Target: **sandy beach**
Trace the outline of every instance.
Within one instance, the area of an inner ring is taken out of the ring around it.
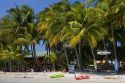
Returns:
[[[0,83],[29,83],[27,82],[34,83],[84,83],[82,82],[87,83],[113,83],[111,82],[116,83],[124,83],[125,81],[125,75],[112,75],[108,76],[106,75],[102,76],[93,74],[86,74],[90,76],[90,79],[78,80],[75,79],[73,74],[64,73],[65,76],[61,78],[50,78],[50,75],[56,73],[62,73],[60,72],[50,72],[52,73],[48,72],[44,73],[45,72],[30,72],[22,73],[18,72],[18,73],[13,72],[9,73],[11,72],[7,72],[5,73],[1,72],[0,75]],[[76,75],[78,75],[77,73]]]

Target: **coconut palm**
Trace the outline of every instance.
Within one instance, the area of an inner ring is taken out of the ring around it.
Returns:
[[[103,35],[105,34],[105,30],[98,25],[97,22],[95,25],[93,19],[92,21],[86,17],[89,17],[86,15],[87,11],[93,10],[90,8],[88,8],[84,10],[83,5],[82,3],[78,3],[78,2],[76,3],[71,5],[71,7],[68,6],[66,10],[66,8],[62,10],[63,9],[59,8],[61,4],[59,3],[54,5],[49,9],[48,7],[47,11],[49,11],[45,14],[41,14],[44,16],[42,20],[47,16],[47,21],[45,21],[46,19],[42,22],[41,21],[41,25],[39,29],[40,31],[45,32],[45,36],[48,40],[50,44],[50,46],[56,45],[59,42],[64,42],[64,46],[69,43],[70,44],[70,48],[71,47],[77,46],[75,45],[80,42],[81,39],[85,39],[83,40],[88,41],[91,47],[95,47],[97,42],[96,41],[100,39],[102,39]],[[79,55],[76,48],[75,49],[77,57],[77,59],[79,67],[80,67]],[[54,10],[52,9],[53,7],[54,9]],[[94,61],[95,63],[95,58]],[[67,6],[66,4],[65,6]]]
[[[29,24],[31,28],[32,26],[32,29],[30,33],[31,37],[30,43],[31,41],[30,45],[31,43],[31,48],[33,61],[33,68],[34,70],[37,66],[37,62],[36,49],[36,44],[37,44],[41,41],[40,37],[41,35],[37,32],[37,28],[35,23],[31,23]]]
[[[95,7],[97,11],[100,11],[98,12],[102,15],[101,18],[104,18],[101,23],[102,24],[104,24],[102,25],[108,27],[109,32],[111,32],[111,40],[113,44],[113,48],[116,61],[117,59],[118,55],[117,57],[116,47],[115,44],[117,40],[116,37],[116,33],[117,35],[120,34],[114,31],[124,27],[123,21],[124,17],[124,12],[125,6],[123,5],[125,2],[124,0],[113,0],[115,1],[109,0],[101,0],[103,1],[98,1],[97,5]]]
[[[45,58],[47,62],[52,64],[53,66],[52,65],[54,72],[55,70],[55,65],[56,67],[55,62],[57,61],[57,57],[55,53],[51,52],[53,53],[50,53],[50,55],[46,55]]]
[[[14,44],[18,45],[19,48],[20,46],[20,53],[23,55],[21,56],[25,55],[23,53],[23,47],[28,47],[30,44],[30,40],[31,42],[31,46],[33,46],[32,52],[33,58],[34,61],[35,59],[36,54],[35,49],[35,44],[34,39],[35,35],[34,34],[35,30],[34,27],[35,29],[34,17],[35,17],[33,9],[26,5],[22,5],[21,7],[16,6],[16,8],[12,8],[9,10],[8,11],[9,15],[13,18],[15,24],[15,28],[16,34],[15,32],[15,37],[16,41],[15,39]],[[34,62],[35,64],[35,61]]]
[[[50,47],[56,46],[60,41],[60,37],[61,33],[60,32],[63,27],[63,26],[65,23],[65,12],[69,10],[68,3],[64,1],[65,2],[60,2],[53,5],[50,5],[52,6],[46,9],[38,15],[40,16],[40,17],[38,25],[38,31],[46,35],[43,35],[43,39],[47,41],[47,46]],[[68,64],[68,60],[67,58],[67,62]],[[66,54],[66,49],[65,52]]]
[[[92,13],[97,13],[95,12],[94,11],[94,10],[90,8],[83,9],[84,6],[80,3],[76,3],[78,4],[73,4],[71,8],[72,11],[68,13],[73,16],[71,17],[74,18],[73,21],[69,21],[69,27],[71,27],[66,29],[70,29],[65,32],[68,32],[63,34],[66,34],[62,36],[64,37],[65,40],[65,36],[69,41],[70,39],[69,43],[71,47],[73,47],[77,45],[80,41],[80,40],[84,39],[82,40],[87,41],[91,48],[94,61],[95,69],[97,70],[95,58],[93,50],[93,47],[95,47],[97,43],[97,41],[103,39],[103,37],[106,33],[105,29],[99,24],[94,20],[93,19],[94,18],[95,20],[96,16],[91,19],[87,17],[89,17]],[[92,11],[94,12],[91,13],[87,13],[91,11]]]
[[[8,44],[6,47],[7,48],[2,49],[0,52],[1,52],[0,55],[0,59],[3,63],[4,61],[5,67],[5,72],[6,70],[6,65],[10,66],[9,67],[9,71],[11,72],[13,68],[13,63],[11,63],[15,60],[19,59],[18,56],[18,52],[16,48],[17,47],[9,43]]]

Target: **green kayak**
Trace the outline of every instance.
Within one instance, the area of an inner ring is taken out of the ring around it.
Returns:
[[[64,74],[53,74],[49,77],[53,78],[57,78],[64,77]]]

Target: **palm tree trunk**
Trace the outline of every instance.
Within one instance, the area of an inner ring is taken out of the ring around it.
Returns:
[[[79,71],[81,67],[79,57],[78,52],[76,47],[75,45],[75,49],[77,60],[79,69]]]
[[[21,56],[22,54],[21,63],[21,71],[24,71],[24,67],[23,60],[23,46],[21,44]]]
[[[20,70],[20,65],[18,61],[17,65],[18,73]]]
[[[105,41],[103,38],[103,42],[104,50],[107,51]],[[106,55],[106,64],[108,61],[108,55]]]
[[[4,62],[4,72],[8,71],[7,70],[7,66],[5,60]]]
[[[47,41],[46,45],[47,55],[49,55],[49,43]]]
[[[32,55],[32,59],[34,59],[33,52],[33,45],[31,43],[31,47]]]
[[[106,46],[104,38],[103,40],[103,44],[105,52],[106,50]]]
[[[50,48],[50,44],[48,44],[48,55],[50,55],[51,49]]]
[[[34,59],[33,52],[33,46],[31,42],[31,48],[32,60]],[[33,61],[32,63],[32,69],[33,67]]]
[[[82,42],[80,40],[79,45],[79,57],[80,67],[80,71],[82,68],[81,67],[82,63],[82,59],[81,50],[81,46]]]
[[[66,48],[64,48],[66,60],[67,62],[67,67],[69,63],[69,62],[67,53]]]
[[[97,67],[95,55],[92,47],[91,48],[91,44],[90,46],[93,58],[94,66],[94,68],[97,72]]]
[[[110,25],[111,29],[111,33],[113,41],[113,47],[115,58],[117,58],[117,54],[115,44],[115,39],[114,34],[114,30],[112,26],[112,24]]]
[[[9,62],[9,71],[12,72],[12,64],[10,59]]]
[[[53,71],[57,70],[55,68],[55,63],[54,61],[52,65],[53,67]]]
[[[115,61],[118,61],[117,58],[117,54],[115,45],[115,41],[114,30],[112,26],[112,24],[110,24],[111,32],[112,37],[113,41],[113,48],[115,57]],[[118,65],[117,68],[115,66],[115,71],[118,72]],[[115,65],[119,63],[115,62],[117,63]]]
[[[108,68],[108,55],[106,55],[105,58],[106,62],[105,63],[105,68]],[[104,51],[107,51],[106,46],[104,38],[103,41]]]
[[[36,65],[36,51],[35,44],[33,44],[33,69],[35,70],[37,66]]]

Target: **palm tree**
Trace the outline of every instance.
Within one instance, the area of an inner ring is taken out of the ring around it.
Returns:
[[[87,18],[91,15],[90,14],[89,12],[94,10],[90,8],[83,9],[83,5],[80,3],[76,3],[78,4],[73,4],[73,7],[71,7],[71,10],[73,10],[68,13],[73,16],[71,17],[74,18],[73,21],[69,21],[69,27],[71,27],[66,29],[70,29],[65,32],[67,33],[64,33],[65,35],[64,34],[62,38],[65,37],[70,41],[69,43],[71,47],[73,47],[77,45],[80,41],[82,38],[85,42],[86,40],[89,44],[90,45],[94,61],[95,69],[96,71],[97,69],[96,65],[95,56],[93,51],[93,47],[95,47],[97,43],[97,41],[103,39],[104,34],[106,34],[106,33],[105,29],[100,26],[102,25],[96,24],[98,23],[94,20]],[[77,55],[78,57],[78,52]],[[94,16],[93,18],[95,18]]]
[[[65,16],[65,11],[69,10],[68,9],[68,5],[67,2],[60,2],[52,5],[50,5],[52,6],[46,9],[38,15],[40,16],[40,17],[38,25],[38,31],[42,33],[40,34],[44,34],[43,37],[43,39],[47,41],[47,46],[49,47],[53,47],[57,45],[60,41],[61,29],[62,29],[65,22],[65,18],[64,14]],[[67,57],[66,50],[65,48],[66,59]],[[68,60],[67,58],[67,62],[68,63],[69,63]]]
[[[98,9],[102,16],[100,17],[105,19],[103,19],[103,24],[102,22],[103,25],[108,27],[109,32],[111,32],[111,34],[112,40],[111,40],[113,44],[113,48],[115,57],[116,62],[117,60],[118,55],[117,57],[117,55],[115,43],[117,39],[115,39],[115,35],[116,37],[115,33],[115,29],[123,28],[124,27],[123,24],[124,26],[123,22],[124,12],[125,6],[123,5],[125,2],[125,1],[121,0],[113,0],[115,1],[109,0],[101,0],[103,1],[99,1],[95,7]],[[119,34],[118,32],[117,35]]]
[[[12,60],[15,58],[17,58],[13,56],[13,53],[16,54],[14,51],[16,50],[15,48],[13,52],[11,47],[10,49],[11,46],[14,47],[12,43],[15,39],[13,32],[14,32],[13,28],[12,27],[14,26],[12,22],[12,18],[9,16],[5,16],[1,19],[0,24],[1,24],[0,29],[0,43],[1,47],[0,51],[1,53],[0,54],[1,58],[0,58],[3,63],[5,64],[5,68],[4,68],[6,71],[7,65],[8,62],[9,70],[10,71],[12,71]]]
[[[55,65],[56,67],[55,62],[57,61],[57,57],[55,53],[51,52],[53,53],[50,53],[50,55],[46,55],[45,58],[47,62],[52,64],[53,69],[55,72]]]
[[[31,38],[31,48],[33,61],[33,69],[36,70],[34,69],[38,66],[37,63],[36,50],[36,43],[37,45],[40,41],[40,35],[37,31],[37,29],[35,25],[35,23],[33,23],[29,25],[33,25],[29,27],[32,27],[32,32],[30,33],[32,37]]]
[[[121,12],[124,8],[123,4],[122,4],[121,0],[114,1],[116,2],[114,3],[116,4],[112,3],[112,1],[108,0],[103,0],[101,1],[97,0],[93,2],[91,0],[84,3],[85,4],[79,3],[77,1],[77,3],[70,5],[68,3],[68,7],[65,7],[65,14],[62,10],[58,4],[62,5],[60,3],[52,5],[52,6],[47,9],[46,10],[45,12],[41,14],[42,18],[43,18],[39,30],[47,35],[43,36],[47,39],[50,44],[50,46],[57,45],[58,42],[63,42],[65,47],[65,44],[69,44],[72,47],[74,47],[79,43],[79,53],[77,51],[78,49],[76,49],[76,53],[77,57],[78,57],[78,55],[81,55],[80,50],[81,43],[80,45],[81,40],[87,42],[90,46],[92,53],[96,70],[97,70],[96,63],[96,61],[93,48],[96,47],[97,43],[97,41],[102,40],[103,40],[105,34],[111,32],[108,30],[110,26],[108,25],[111,23],[111,19],[113,21],[111,25],[113,26],[113,27],[117,25],[113,25],[118,21],[119,17],[117,20],[115,17],[116,16],[117,17],[122,16],[123,18],[123,12]],[[111,26],[111,30],[113,39],[114,40],[113,32],[113,28]],[[116,57],[116,54],[115,47],[114,48],[115,55]],[[108,17],[112,17],[113,14],[114,18],[110,18]],[[115,43],[113,43],[113,46],[116,46],[115,45]],[[122,24],[118,25],[116,26],[122,26],[120,25]],[[118,7],[115,5],[118,4]],[[94,13],[95,15],[92,14]],[[46,19],[47,16],[47,21]],[[79,60],[78,61],[80,64]],[[124,4],[124,1],[123,2]],[[110,7],[111,6],[113,7]],[[114,9],[111,9],[112,8]],[[121,8],[123,9],[120,9]]]
[[[12,45],[8,45],[10,44],[7,45],[8,49],[4,49],[1,51],[0,52],[1,52],[0,55],[0,59],[3,63],[4,61],[5,69],[4,67],[5,71],[4,69],[5,72],[7,68],[7,64],[10,72],[11,72],[13,68],[13,63],[12,62],[18,58],[18,55],[16,54],[18,54],[14,46]]]
[[[84,41],[88,41],[91,47],[95,47],[97,42],[96,41],[100,39],[102,39],[103,35],[105,34],[105,30],[98,25],[99,24],[94,24],[94,23],[93,19],[92,21],[87,18],[86,13],[91,10],[91,8],[87,8],[85,11],[83,7],[84,7],[82,3],[78,3],[78,2],[76,3],[71,5],[70,9],[68,5],[67,9],[66,8],[61,9],[60,7],[62,7],[64,5],[67,6],[67,5],[60,3],[56,4],[53,5],[50,9],[48,8],[44,14],[42,11],[42,15],[41,15],[43,19],[41,20],[44,22],[40,22],[40,26],[39,30],[44,33],[45,31],[45,35],[44,37],[49,41],[50,45],[50,46],[57,45],[58,42],[64,42],[64,46],[69,43],[71,47],[77,46],[75,45],[80,42],[81,39],[84,39]],[[77,59],[79,67],[80,69],[80,63],[79,59],[80,49],[79,51],[79,55],[78,53],[76,48],[75,47],[76,55],[77,55]],[[61,5],[62,4],[62,6],[59,5]],[[54,11],[53,9],[54,7]],[[81,46],[80,44],[79,46]],[[94,60],[95,62],[95,59]]]
[[[17,45],[19,45],[20,49],[20,54],[21,52],[22,56],[24,55],[23,52],[23,47],[27,47],[30,43],[31,40],[33,42],[31,43],[33,47],[32,53],[34,57],[33,57],[34,59],[36,55],[34,42],[33,41],[33,37],[34,39],[33,33],[35,29],[33,28],[35,28],[34,25],[35,25],[34,22],[34,13],[33,9],[26,5],[22,5],[21,7],[16,6],[16,8],[10,8],[12,9],[8,10],[8,14],[13,18],[15,25],[15,29],[16,27],[15,32],[16,30],[15,36],[16,34],[15,38],[17,39],[13,42]]]

